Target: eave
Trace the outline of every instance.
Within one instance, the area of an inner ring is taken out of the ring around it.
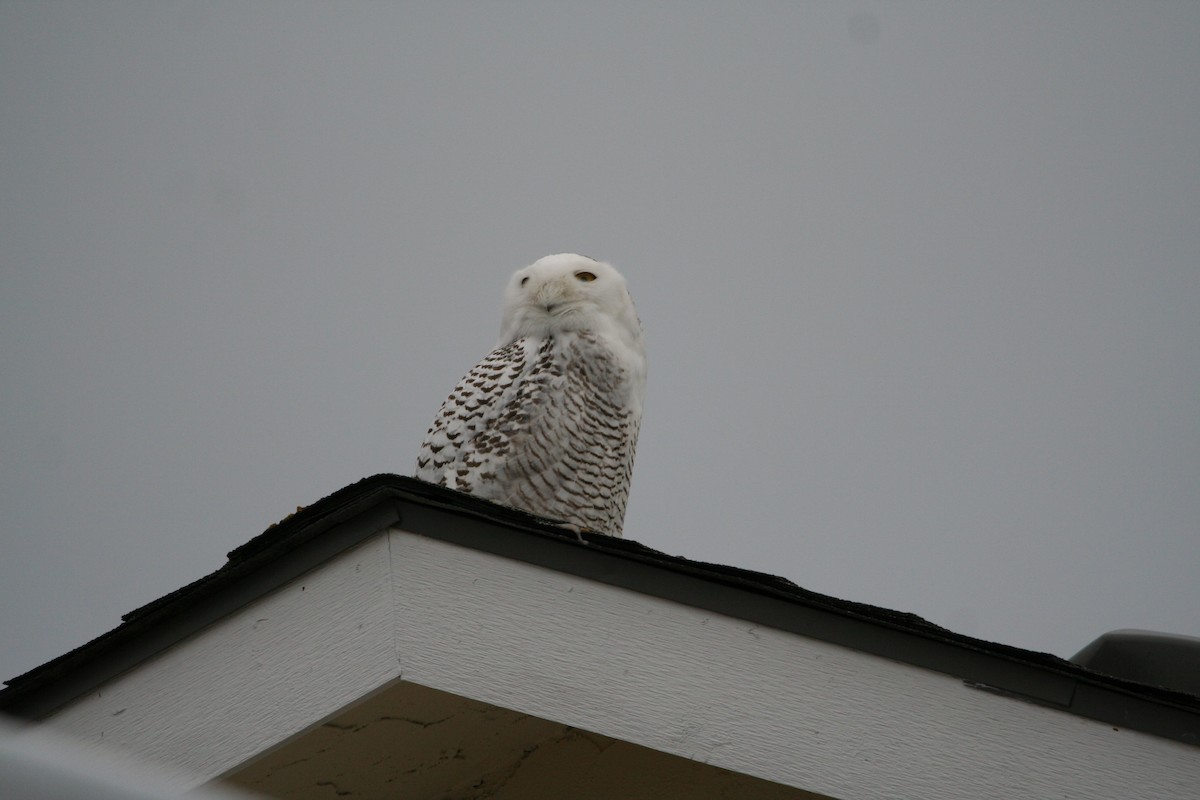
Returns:
[[[397,524],[414,533],[704,609],[961,678],[966,683],[1096,720],[1194,744],[1200,743],[1200,698],[1095,673],[1054,656],[976,639],[949,631],[914,615],[822,595],[775,576],[663,554],[633,541],[588,534],[585,542],[533,516],[406,477],[386,474],[363,479],[301,510],[228,554],[228,562],[218,570],[124,616],[120,626],[92,641],[8,682],[0,694],[0,712],[34,720],[386,527]]]

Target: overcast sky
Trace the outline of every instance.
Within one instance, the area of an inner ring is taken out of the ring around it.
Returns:
[[[1104,631],[1131,626],[1200,636],[1200,3],[1067,2],[595,3],[5,2],[0,7],[0,674],[8,679],[104,633],[126,612],[220,567],[227,552],[293,511],[374,472],[410,473],[427,424],[457,379],[495,344],[502,289],[512,271],[550,252],[576,251],[614,263],[627,277],[646,329],[651,376],[625,536],[672,554],[771,572],[815,591],[912,612],[968,635],[1069,656]]]

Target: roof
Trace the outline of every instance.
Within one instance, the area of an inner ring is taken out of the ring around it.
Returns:
[[[671,556],[632,541],[593,534],[578,537],[534,516],[406,477],[384,474],[360,480],[297,512],[231,552],[222,568],[124,616],[120,626],[88,643],[11,680],[0,693],[0,711],[35,720],[389,525],[400,523],[414,533],[704,609],[954,676],[977,688],[1017,697],[1073,714],[1193,744],[1200,744],[1200,696],[1106,675],[1054,656],[960,635],[913,615],[811,592],[783,578],[739,568]]]

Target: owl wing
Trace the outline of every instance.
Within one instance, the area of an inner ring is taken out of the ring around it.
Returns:
[[[417,458],[416,478],[503,502],[506,498],[510,457],[513,451],[528,434],[532,415],[529,406],[529,374],[534,363],[527,340],[521,339],[493,351],[468,372],[446,399],[428,431]]]
[[[418,455],[416,477],[566,523],[568,527],[620,535],[639,424],[617,390],[619,367],[594,340],[561,342],[525,338],[492,352],[466,375],[442,405]]]

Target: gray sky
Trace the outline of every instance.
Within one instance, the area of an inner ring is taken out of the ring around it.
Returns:
[[[495,343],[503,284],[513,270],[545,254],[569,249],[613,262],[628,278],[647,331],[651,376],[625,535],[672,554],[773,572],[819,592],[917,613],[962,633],[1068,656],[1105,630],[1132,626],[1200,636],[1200,3],[1061,2],[353,4],[152,2],[0,2],[0,677],[21,673],[115,626],[122,614],[221,566],[226,552],[297,508],[374,472],[410,473],[424,430],[452,385]]]

